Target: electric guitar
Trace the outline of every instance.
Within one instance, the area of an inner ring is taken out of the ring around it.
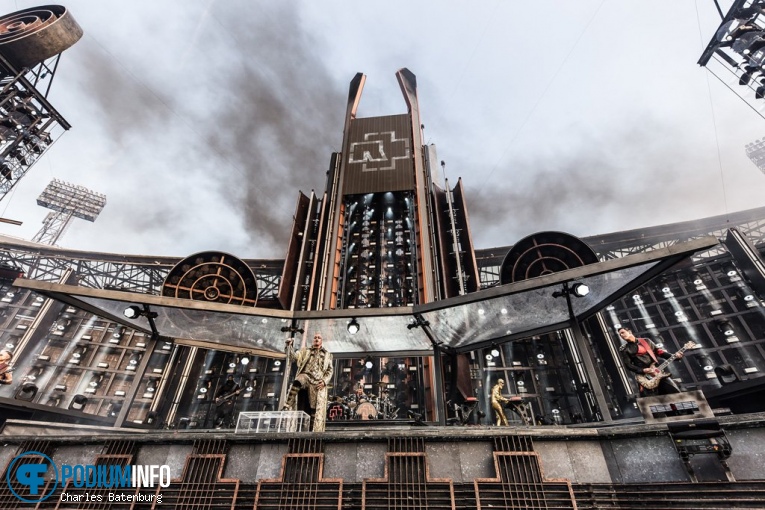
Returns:
[[[683,353],[685,350],[693,348],[697,346],[696,342],[689,341],[679,350],[669,358],[659,365],[652,364],[650,368],[655,368],[659,372],[655,374],[639,374],[636,376],[637,382],[647,390],[652,390],[656,388],[664,378],[669,377],[671,374],[665,371],[669,364],[675,360],[679,354]]]
[[[221,396],[216,398],[214,402],[216,406],[219,406],[224,403],[230,400],[234,397],[236,396],[244,390],[240,388],[234,392]]]

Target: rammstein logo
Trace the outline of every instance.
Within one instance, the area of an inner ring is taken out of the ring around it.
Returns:
[[[409,140],[406,138],[395,138],[395,131],[375,133],[366,133],[364,136],[364,142],[351,143],[350,150],[349,164],[362,164],[362,172],[394,170],[396,166],[396,160],[402,160],[409,157]]]

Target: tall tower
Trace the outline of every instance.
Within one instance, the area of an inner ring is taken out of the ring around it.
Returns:
[[[765,173],[765,138],[763,138],[750,143],[745,146],[746,154],[751,161],[757,166],[759,170]]]
[[[92,222],[96,220],[106,203],[106,196],[90,190],[84,187],[53,179],[43,191],[37,200],[37,204],[52,210],[43,221],[43,226],[34,237],[33,241],[44,244],[55,245],[71,223],[74,218],[80,218]]]
[[[80,27],[63,6],[45,6],[20,11],[0,17],[0,201],[7,194],[64,131],[71,127],[68,123],[50,103],[47,98],[51,83],[56,71],[61,53],[80,39],[83,33]]]
[[[396,75],[407,106],[407,113],[379,117],[359,118],[357,113],[366,77],[359,72],[351,82],[346,111],[342,152],[332,155],[324,196],[300,194],[279,294],[282,307],[298,310],[397,307],[413,306],[478,289],[478,277],[461,182],[452,190],[445,190],[432,177],[438,174],[435,146],[422,146],[422,128],[415,76],[407,69],[401,69]]]

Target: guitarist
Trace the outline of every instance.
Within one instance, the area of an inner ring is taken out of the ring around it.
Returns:
[[[12,383],[12,370],[10,364],[13,355],[10,351],[6,350],[0,350],[0,384],[4,384],[7,385]]]
[[[231,419],[234,409],[235,397],[240,391],[240,386],[235,381],[233,376],[229,375],[216,393],[215,403],[216,407],[215,424],[215,428],[222,428],[231,424]]]
[[[630,329],[622,327],[618,331],[619,336],[626,342],[620,349],[621,358],[625,367],[636,374],[645,374],[658,375],[658,370],[654,366],[660,364],[658,358],[669,359],[674,355],[656,346],[651,340],[644,338],[636,338]],[[640,397],[678,393],[681,391],[671,377],[664,377],[655,389],[648,390],[639,384]],[[683,357],[683,353],[678,353],[674,356],[678,359]]]

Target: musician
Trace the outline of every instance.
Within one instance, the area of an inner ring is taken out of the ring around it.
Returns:
[[[234,379],[233,375],[229,375],[216,393],[215,398],[216,409],[215,428],[222,428],[225,426],[231,426],[231,418],[233,414],[235,401],[235,396],[240,392],[240,386]]]
[[[292,339],[287,340],[285,348],[288,362],[297,364],[297,371],[289,391],[283,410],[304,410],[312,417],[313,431],[320,432],[324,431],[327,411],[327,386],[333,376],[333,356],[322,346],[323,340],[321,333],[315,332],[310,350],[306,347],[304,339],[301,349],[295,353]]]
[[[496,426],[509,426],[508,420],[504,413],[503,405],[511,401],[502,395],[502,391],[505,383],[503,379],[498,379],[496,384],[491,388],[491,406],[494,411],[496,419]]]
[[[6,350],[0,350],[0,384],[4,384],[7,385],[12,383],[12,373],[10,370],[10,363],[13,355],[10,351]]]
[[[649,338],[636,338],[630,329],[623,327],[618,330],[619,335],[626,343],[620,347],[620,353],[624,366],[633,373],[642,374],[658,375],[659,371],[654,366],[660,364],[657,358],[668,359],[674,356],[663,349],[656,346]],[[655,389],[649,390],[639,384],[640,397],[678,393],[681,391],[671,377],[664,377]],[[683,353],[676,353],[676,359],[683,358]]]

